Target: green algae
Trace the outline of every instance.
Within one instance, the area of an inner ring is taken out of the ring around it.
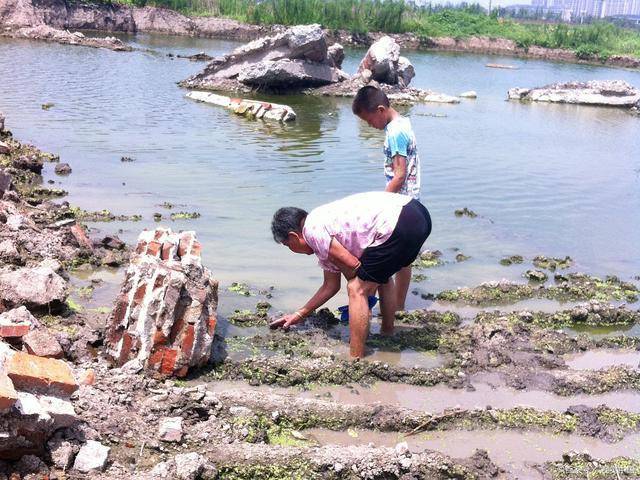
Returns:
[[[520,255],[512,255],[508,257],[503,257],[499,262],[500,264],[504,266],[508,266],[514,264],[520,264],[524,262],[524,258]]]
[[[547,281],[549,276],[545,273],[539,270],[528,270],[522,275],[530,281],[535,282],[543,283]]]
[[[248,285],[245,283],[237,282],[233,282],[228,288],[229,291],[236,293],[243,296],[250,296],[251,292]]]
[[[572,453],[563,455],[563,461],[545,463],[544,467],[554,480],[592,479],[590,480],[633,479],[640,477],[640,459],[624,457],[618,457],[607,460],[594,459],[585,453],[582,454]]]
[[[201,217],[201,214],[197,212],[184,212],[183,211],[179,212],[171,213],[170,218],[175,221],[176,220],[192,219],[196,219]]]
[[[411,324],[423,324],[446,325],[458,325],[461,323],[461,319],[460,315],[454,312],[448,311],[443,312],[431,310],[414,310],[412,311],[400,311],[396,312],[395,317],[396,321],[400,323]]]
[[[571,257],[567,256],[563,258],[552,257],[548,257],[541,255],[539,255],[533,258],[533,263],[535,267],[552,271],[556,271],[558,269],[566,269],[570,268],[573,264],[573,260]]]
[[[417,283],[422,282],[428,280],[429,277],[427,275],[421,274],[413,274],[412,277],[412,281]]]
[[[290,461],[285,464],[240,464],[236,463],[232,465],[218,465],[217,470],[216,480],[253,480],[257,479],[264,480],[312,480],[322,478],[320,474],[314,470],[312,466],[307,462],[294,460]]]
[[[458,217],[466,216],[470,218],[475,218],[478,216],[475,212],[471,210],[466,207],[463,208],[454,210],[454,214],[457,218]]]
[[[142,220],[142,215],[137,214],[131,215],[116,215],[106,209],[95,211],[87,211],[75,206],[69,207],[69,216],[78,220],[90,222],[102,222],[125,221],[137,222]]]
[[[442,252],[438,250],[433,251],[429,250],[422,251],[413,263],[412,266],[419,269],[433,268],[444,264],[440,257],[442,256]]]

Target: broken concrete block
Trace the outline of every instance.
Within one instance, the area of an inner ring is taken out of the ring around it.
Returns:
[[[20,305],[24,305],[30,308],[41,309],[56,309],[62,306],[67,296],[67,286],[65,280],[49,267],[41,267],[31,268],[25,267],[17,270],[0,274],[0,301],[7,309]]]
[[[0,337],[5,338],[16,338],[22,337],[28,333],[38,322],[24,306],[0,314]]]
[[[212,278],[210,271],[201,265],[201,246],[193,232],[174,233],[170,230],[160,228],[153,231],[145,231],[140,236],[118,298],[107,322],[106,344],[108,354],[115,364],[121,366],[133,359],[138,359],[145,368],[167,375],[185,376],[189,368],[206,365],[212,354],[212,345],[217,319],[217,281]]]
[[[88,439],[87,443],[82,446],[75,459],[73,469],[83,473],[88,473],[94,471],[101,471],[105,468],[110,450],[110,448],[103,445],[99,442]]]
[[[194,100],[200,102],[221,106],[226,108],[237,114],[250,118],[273,120],[281,122],[288,122],[296,119],[296,113],[292,108],[286,105],[245,99],[233,98],[209,92],[199,91],[192,91],[186,94],[186,97]]]
[[[181,442],[183,434],[182,424],[183,420],[182,417],[166,417],[161,419],[158,432],[159,439],[166,442]]]
[[[54,429],[72,426],[77,422],[78,418],[71,402],[61,398],[44,395],[35,395],[31,393],[20,391],[17,395],[18,398],[15,406],[20,415],[33,417],[31,421],[38,422],[44,422],[48,424]]]
[[[58,340],[45,329],[36,329],[27,333],[21,340],[29,353],[40,357],[57,358],[63,358],[64,354],[63,350]]]
[[[212,465],[210,465],[206,458],[195,452],[190,452],[192,453],[179,454],[174,457],[177,478],[184,480],[195,480],[202,477],[209,478],[215,478],[217,472],[215,470]]]
[[[8,356],[5,364],[6,372],[9,377],[13,382],[15,388],[28,391],[39,391],[45,393],[61,393],[66,395],[70,395],[79,387],[68,364],[62,360],[45,358],[21,352],[14,352]]]

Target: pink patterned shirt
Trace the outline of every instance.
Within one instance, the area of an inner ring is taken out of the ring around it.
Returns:
[[[394,193],[376,191],[352,195],[325,205],[320,206],[311,211],[306,218],[302,233],[305,240],[319,259],[319,264],[323,270],[334,272],[341,271],[328,258],[331,240],[333,237],[353,255],[359,259],[366,247],[381,245],[390,237],[397,223],[402,208],[411,201],[411,197]]]

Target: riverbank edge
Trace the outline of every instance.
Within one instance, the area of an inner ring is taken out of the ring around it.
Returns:
[[[18,29],[42,24],[59,29],[89,30],[128,33],[156,33],[172,35],[247,41],[283,31],[286,27],[279,25],[255,25],[221,17],[187,16],[170,9],[155,7],[135,7],[119,4],[91,4],[73,3],[66,0],[53,0],[45,4],[8,0],[4,7],[0,7],[0,27],[5,30],[4,36]],[[640,68],[640,58],[614,54],[607,59],[593,58],[580,58],[572,50],[547,48],[538,46],[520,47],[514,41],[503,38],[479,37],[462,38],[421,36],[413,33],[391,34],[376,32],[365,34],[353,34],[345,30],[327,30],[326,33],[331,40],[346,45],[356,47],[367,47],[384,35],[390,35],[403,49],[497,55],[572,63],[636,69]]]

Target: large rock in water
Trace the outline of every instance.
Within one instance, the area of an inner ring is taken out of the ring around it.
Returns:
[[[328,83],[337,82],[346,77],[337,67],[340,59],[340,46],[335,47],[329,52],[326,37],[320,25],[315,24],[291,27],[281,34],[260,38],[238,48],[231,53],[215,59],[208,65],[202,73],[192,76],[180,84],[189,88],[204,88],[216,90],[227,90],[235,85],[228,80],[239,80],[246,84],[276,89],[323,85]],[[269,69],[275,69],[271,74]]]
[[[290,88],[315,87],[338,82],[344,80],[345,76],[337,69],[325,64],[321,64],[300,60],[279,60],[277,61],[264,61],[250,66],[241,72],[238,76],[238,80],[245,84],[253,86],[262,86],[267,85],[272,87],[285,88]]]
[[[108,320],[107,331],[107,342],[108,354],[118,366],[135,359],[148,369],[167,375],[185,376],[189,368],[205,365],[211,357],[212,345],[217,318],[217,281],[212,278],[210,271],[201,265],[201,246],[193,232],[174,233],[168,229],[159,228],[154,231],[146,231],[141,233],[120,293]]]
[[[599,81],[577,82],[557,83],[538,88],[513,88],[508,91],[508,98],[513,100],[559,103],[580,104],[602,106],[609,106],[629,108],[640,105],[640,91],[624,81],[616,80],[614,81]]]
[[[378,82],[394,85],[398,84],[399,74],[400,48],[394,39],[388,36],[384,36],[372,44],[358,67],[358,74],[364,77],[369,77]],[[407,70],[410,63],[407,59],[403,59],[403,71]],[[408,81],[412,78],[409,74],[403,78],[403,82]],[[405,87],[409,83],[404,83]]]

